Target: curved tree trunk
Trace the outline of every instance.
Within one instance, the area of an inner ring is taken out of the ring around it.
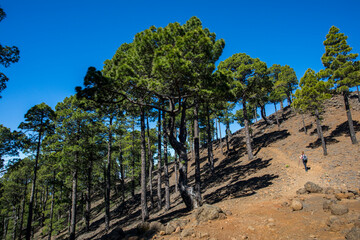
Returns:
[[[351,114],[349,102],[348,97],[348,95],[345,91],[343,94],[345,106],[346,111],[347,115],[349,128],[351,141],[352,141],[352,144],[357,144],[357,141],[353,124],[352,116]]]
[[[315,113],[316,121],[318,137],[321,139],[323,151],[324,156],[328,155],[327,154],[327,150],[325,141],[323,136],[322,127],[320,121],[319,113],[317,109],[316,108]]]
[[[170,131],[169,137],[169,141],[174,150],[176,151],[179,156],[179,180],[178,187],[182,198],[188,210],[196,208],[200,206],[200,200],[196,198],[193,188],[189,187],[187,184],[187,167],[188,161],[186,145],[186,103],[182,101],[181,106],[181,116],[180,123],[179,142],[176,138],[174,133],[175,119],[175,114],[173,113],[170,115],[168,127],[169,133]],[[170,102],[170,113],[174,108],[174,103]]]
[[[247,118],[247,116],[246,99],[243,99],[242,105],[243,103],[244,120],[245,130],[246,146],[248,155],[248,159],[251,160],[253,159],[253,156],[251,143],[249,131],[249,122]]]
[[[358,100],[360,103],[360,97],[359,86],[356,86],[357,90]]]
[[[271,125],[273,123],[266,117],[265,106],[266,105],[260,105],[261,111],[261,115],[263,119],[266,123],[267,125]]]
[[[146,221],[149,217],[148,208],[147,209],[147,205],[146,178],[146,149],[145,128],[145,112],[144,108],[141,108],[141,120],[140,118],[141,126],[141,200],[142,218],[142,222]]]

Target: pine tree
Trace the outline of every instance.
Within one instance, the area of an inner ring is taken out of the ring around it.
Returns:
[[[349,88],[356,86],[357,82],[355,79],[350,76],[356,71],[354,60],[358,57],[358,54],[350,53],[352,49],[347,43],[347,39],[348,37],[343,34],[345,33],[340,33],[338,27],[332,26],[326,36],[326,39],[323,43],[325,47],[325,52],[321,59],[324,66],[325,70],[320,71],[320,76],[325,79],[333,83],[336,90],[343,95],[350,133],[350,137],[353,144],[357,144],[357,141],[354,128],[353,123],[349,102]]]
[[[294,108],[301,110],[303,112],[307,112],[311,113],[315,115],[317,128],[318,136],[322,143],[323,153],[325,155],[327,155],[327,150],[325,141],[323,135],[322,131],[322,127],[320,123],[320,115],[323,109],[323,104],[325,100],[330,98],[332,96],[329,92],[331,85],[330,83],[319,80],[315,73],[312,69],[308,69],[303,76],[300,81],[300,85],[301,89],[298,89],[295,93],[295,99],[293,103]]]

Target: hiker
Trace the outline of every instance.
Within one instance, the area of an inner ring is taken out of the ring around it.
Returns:
[[[303,153],[305,152],[303,150],[302,153],[300,157],[300,158],[302,161],[304,165],[306,173],[308,170],[307,165],[306,165],[308,160],[307,156]],[[300,164],[300,159],[299,162]]]

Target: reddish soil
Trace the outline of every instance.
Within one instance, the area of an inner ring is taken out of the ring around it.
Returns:
[[[324,194],[311,194],[297,195],[296,191],[304,186],[306,182],[311,181],[323,187],[332,187],[336,189],[358,191],[360,186],[360,144],[352,145],[347,130],[347,120],[342,99],[339,95],[327,102],[323,119],[323,128],[328,150],[328,155],[324,157],[322,147],[317,143],[316,125],[313,117],[306,115],[305,122],[309,129],[307,136],[302,130],[302,123],[301,116],[293,114],[288,108],[284,113],[285,120],[279,130],[276,124],[267,127],[262,120],[254,124],[254,147],[255,159],[250,161],[246,155],[243,131],[239,131],[232,136],[230,151],[226,153],[226,143],[223,149],[225,153],[223,156],[219,143],[214,143],[214,147],[216,176],[212,177],[208,170],[206,156],[207,152],[204,148],[201,153],[202,160],[202,195],[204,203],[213,204],[232,213],[222,220],[214,220],[198,224],[193,220],[184,228],[193,228],[195,232],[192,236],[181,238],[180,232],[169,235],[153,235],[152,239],[210,239],[214,240],[255,239],[345,239],[346,234],[360,217],[360,198],[343,200],[340,203],[349,207],[349,213],[340,217],[343,222],[336,228],[331,228],[326,224],[331,214],[323,210],[322,206],[324,199],[330,197]],[[184,211],[184,206],[179,195],[172,187],[171,208],[169,212],[151,210],[150,221],[159,221],[165,224],[175,218],[191,218],[191,213]],[[128,212],[116,215],[115,206],[113,213],[115,217],[111,222],[112,230],[121,227],[125,231],[134,228],[140,221],[139,205],[133,206],[130,202]],[[91,223],[99,222],[98,226],[88,233],[79,235],[77,239],[116,239],[115,234],[105,235],[102,219],[103,215],[102,210]],[[360,142],[360,105],[356,98],[351,99],[352,115],[357,133],[356,137]],[[299,161],[300,152],[304,150],[309,159],[308,165],[311,169],[306,173],[303,166]],[[289,205],[292,199],[300,199],[303,203],[304,208],[299,211],[292,211]],[[193,184],[194,164],[192,158],[189,163],[190,186]],[[171,177],[171,186],[174,186],[174,173]],[[132,217],[124,216],[132,213]],[[93,206],[100,204],[101,200]],[[272,114],[271,118],[275,120]]]

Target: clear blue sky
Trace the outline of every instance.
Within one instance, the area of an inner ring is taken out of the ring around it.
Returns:
[[[359,18],[360,0],[326,1],[319,0],[303,1],[201,1],[191,0],[164,1],[66,0],[59,1],[43,0],[1,0],[0,6],[7,13],[7,18],[0,22],[1,44],[20,47],[20,61],[6,69],[0,68],[10,79],[5,90],[0,94],[4,97],[0,100],[0,124],[15,130],[24,119],[24,115],[29,108],[43,102],[54,108],[58,102],[75,93],[74,88],[82,84],[87,68],[91,65],[101,69],[105,60],[111,58],[119,46],[125,42],[131,42],[135,34],[152,26],[163,27],[172,22],[184,23],[192,16],[197,16],[210,31],[216,33],[218,38],[224,38],[226,45],[221,61],[235,53],[244,52],[252,57],[256,57],[267,63],[268,67],[275,63],[283,65],[287,64],[294,68],[299,80],[308,67],[318,71],[323,67],[320,59],[324,51],[323,42],[330,27],[335,24],[348,38],[348,42],[353,48],[353,52],[360,53],[360,37]]]

